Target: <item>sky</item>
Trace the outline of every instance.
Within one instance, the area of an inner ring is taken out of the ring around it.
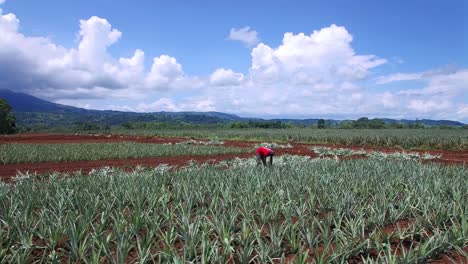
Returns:
[[[105,109],[142,112],[171,111],[217,111],[252,117],[275,118],[356,118],[364,116],[372,118],[447,119],[468,123],[468,7],[464,0],[362,1],[335,0],[325,1],[243,1],[168,1],[113,1],[109,0],[53,1],[0,0],[0,88],[26,93],[58,103],[91,109]]]

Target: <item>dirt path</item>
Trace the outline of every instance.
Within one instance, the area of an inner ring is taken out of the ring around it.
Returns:
[[[243,158],[252,157],[253,154],[246,153],[248,154],[228,154],[208,156],[185,156],[163,157],[142,158],[102,160],[90,161],[58,162],[45,162],[37,163],[15,164],[4,164],[0,165],[0,179],[8,181],[10,179],[15,176],[18,171],[27,172],[25,171],[40,173],[52,172],[69,173],[80,171],[87,173],[91,171],[92,169],[106,166],[123,168],[124,169],[131,169],[139,165],[147,167],[156,167],[162,164],[167,164],[173,166],[180,166],[187,165],[188,161],[192,160],[199,163],[216,163],[225,160],[232,159],[236,157]]]
[[[105,135],[101,134],[79,135],[67,135],[45,134],[33,133],[35,134],[0,135],[0,144],[18,143],[31,144],[53,144],[76,143],[100,143],[123,142],[131,141],[133,142],[161,144],[166,143],[175,143],[187,140],[186,138],[169,138],[155,137],[143,136],[121,135]]]
[[[7,181],[16,175],[18,171],[25,172],[25,171],[41,173],[52,172],[70,172],[79,171],[88,172],[95,168],[106,166],[110,166],[124,168],[133,168],[137,165],[156,167],[161,164],[167,164],[177,166],[185,165],[190,159],[200,163],[209,162],[217,162],[238,157],[242,158],[253,157],[255,142],[235,141],[226,140],[224,146],[252,148],[252,153],[240,154],[231,154],[207,156],[186,156],[164,157],[136,158],[122,160],[118,159],[113,159],[93,161],[57,162],[26,163],[16,164],[0,164],[0,179]],[[17,135],[0,136],[0,144],[20,143],[37,144],[89,143],[133,142],[159,144],[168,143],[176,143],[188,140],[187,138],[170,138],[124,135],[65,135],[43,134],[21,134]],[[358,150],[363,149],[367,151],[395,152],[402,150],[396,149],[374,147],[352,146],[326,145],[291,143],[294,148],[276,149],[277,155],[291,154],[292,155],[304,155],[315,157],[317,156],[309,149],[313,146],[325,146],[333,148],[343,147]],[[428,152],[432,154],[442,154],[442,158],[434,161],[446,164],[468,165],[468,152],[456,151],[444,151],[436,150],[434,151],[416,151],[421,153]]]

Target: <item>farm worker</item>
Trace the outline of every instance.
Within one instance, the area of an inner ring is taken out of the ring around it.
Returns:
[[[265,167],[267,165],[266,162],[267,157],[270,157],[270,165],[272,165],[273,157],[275,154],[275,152],[271,149],[266,147],[260,146],[260,147],[256,149],[257,166],[260,165],[260,159]]]

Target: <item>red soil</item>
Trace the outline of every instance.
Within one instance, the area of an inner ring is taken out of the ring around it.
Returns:
[[[173,166],[184,166],[190,160],[200,163],[214,163],[238,157],[243,158],[253,157],[254,153],[254,147],[255,142],[235,141],[225,141],[224,146],[252,148],[252,153],[238,154],[229,154],[209,156],[187,156],[165,157],[135,158],[122,160],[116,159],[110,160],[88,161],[64,162],[50,162],[15,164],[0,164],[0,180],[4,180],[8,181],[15,176],[18,171],[24,172],[26,171],[39,173],[54,172],[69,173],[80,171],[87,173],[93,169],[105,166],[118,167],[129,170],[138,165],[153,167],[163,164],[167,164]],[[189,140],[186,138],[168,138],[141,136],[121,135],[64,135],[42,134],[22,134],[18,135],[0,136],[0,144],[18,143],[37,144],[89,143],[129,142],[150,143],[158,144],[169,143],[175,143]],[[276,151],[277,155],[289,154],[298,155],[316,156],[310,149],[311,146],[324,146],[334,148],[350,148],[356,150],[391,152],[401,151],[401,149],[391,148],[353,146],[299,144],[291,143],[294,148],[278,149]],[[443,154],[441,159],[427,162],[436,162],[446,164],[468,165],[468,151],[449,151],[435,150],[433,151],[410,151],[423,153],[428,152],[431,154]],[[458,252],[452,251],[437,258],[429,260],[430,263],[468,263],[468,260]],[[411,222],[410,220],[402,220],[392,225],[388,225],[382,228],[383,233],[391,233],[398,228],[407,228]],[[359,255],[350,259],[350,263],[358,263],[363,262]],[[292,262],[296,254],[286,254],[286,263]],[[468,246],[462,249],[468,253]],[[351,158],[362,158],[360,157],[348,157]]]
[[[161,164],[167,164],[177,166],[185,165],[190,159],[200,163],[209,162],[216,162],[237,157],[243,158],[252,157],[254,150],[253,146],[257,142],[233,141],[226,140],[224,146],[252,148],[252,153],[219,155],[209,156],[186,156],[164,157],[137,158],[121,160],[115,159],[94,161],[56,162],[27,163],[17,164],[0,164],[0,179],[7,180],[15,176],[18,171],[25,172],[25,171],[41,173],[52,172],[70,172],[79,171],[88,172],[92,169],[104,166],[109,166],[125,168],[133,168],[137,165],[156,167]],[[0,144],[18,143],[37,144],[89,143],[129,142],[150,143],[157,144],[182,142],[188,140],[187,138],[169,138],[142,136],[122,135],[104,135],[100,134],[88,135],[65,135],[43,134],[21,134],[15,135],[0,136]],[[276,151],[277,155],[289,154],[294,155],[304,155],[315,157],[317,156],[310,150],[310,146],[326,146],[334,148],[344,147],[357,150],[393,152],[402,150],[396,149],[373,147],[351,146],[299,144],[292,143],[293,148],[277,149]],[[468,152],[458,151],[446,151],[436,150],[434,151],[417,151],[421,153],[428,152],[432,154],[442,154],[442,158],[434,161],[446,164],[459,164],[464,165],[468,164]]]
[[[147,167],[155,167],[162,164],[167,164],[173,166],[180,166],[187,165],[188,161],[192,160],[199,163],[214,163],[238,157],[243,158],[252,157],[254,154],[226,154],[210,156],[185,156],[163,157],[141,158],[136,158],[121,160],[121,159],[86,161],[62,162],[45,162],[37,163],[15,164],[0,164],[0,179],[8,180],[15,176],[18,171],[25,172],[35,172],[39,174],[42,173],[51,172],[70,173],[80,171],[87,173],[91,171],[92,169],[106,166],[113,167],[117,167],[125,169],[131,169],[139,165]]]
[[[52,144],[75,143],[99,143],[122,142],[128,142],[128,141],[144,143],[154,143],[158,144],[167,143],[175,143],[188,140],[184,138],[169,138],[153,137],[143,136],[121,135],[107,135],[101,134],[77,135],[66,135],[46,134],[42,134],[36,133],[34,134],[27,134],[5,135],[0,135],[0,144],[16,143],[33,144]]]
[[[460,253],[455,251],[452,251],[448,253],[443,255],[436,259],[432,259],[428,261],[428,263],[433,264],[451,264],[455,263],[464,264],[468,264],[468,258]],[[467,255],[468,253],[468,246],[466,246],[462,249]]]

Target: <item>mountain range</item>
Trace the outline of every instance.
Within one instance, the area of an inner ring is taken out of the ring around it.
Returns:
[[[87,122],[96,123],[104,125],[115,125],[127,122],[150,122],[154,121],[163,122],[181,122],[195,124],[207,124],[226,123],[240,121],[266,121],[266,119],[242,117],[232,114],[217,112],[155,112],[147,113],[127,112],[107,110],[91,110],[59,104],[51,102],[23,93],[14,92],[10,90],[0,90],[0,98],[6,99],[9,104],[12,108],[17,120],[18,125],[32,126],[32,125],[55,126],[63,126]],[[405,119],[401,120],[382,118],[385,123],[391,123],[412,124],[417,122],[429,126],[465,126],[460,122],[448,120],[433,120],[429,119],[415,120],[409,120]],[[277,121],[299,125],[311,125],[317,123],[318,118],[313,118],[309,119],[268,119],[268,121]],[[337,120],[329,119],[327,122],[335,125],[347,120]]]

